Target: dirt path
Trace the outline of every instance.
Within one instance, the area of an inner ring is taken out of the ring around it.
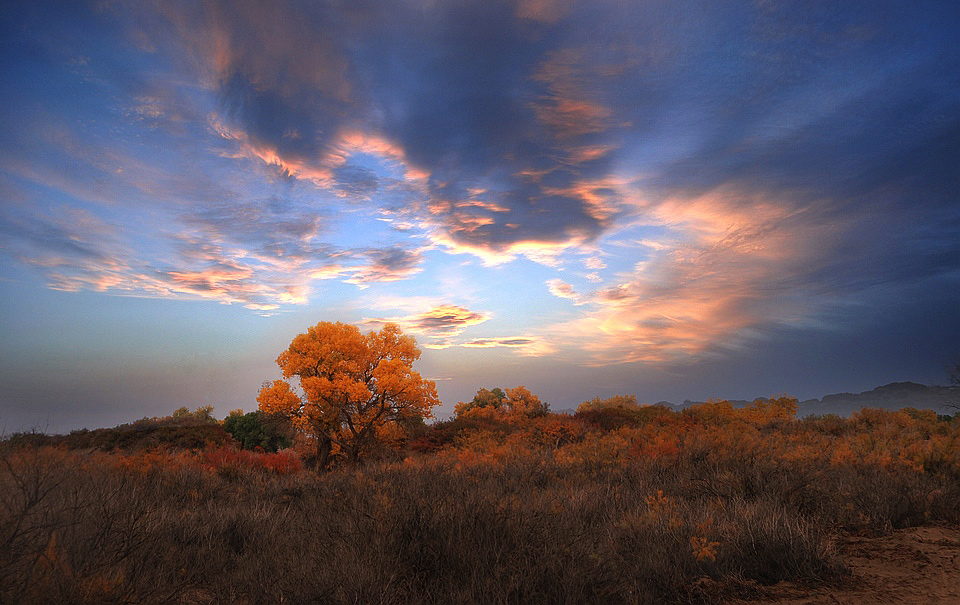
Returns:
[[[854,605],[877,604],[919,605],[938,604],[960,605],[960,530],[937,527],[923,527],[896,531],[891,535],[878,538],[853,537],[844,539],[839,545],[840,551],[853,575],[841,586],[821,589],[815,592],[788,584],[773,586],[763,601],[787,605],[818,605],[835,604]]]

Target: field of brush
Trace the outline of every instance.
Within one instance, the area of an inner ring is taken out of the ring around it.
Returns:
[[[320,472],[308,468],[296,447],[272,453],[239,449],[216,422],[105,430],[67,436],[12,435],[0,447],[0,603],[483,603],[712,603],[734,598],[763,599],[766,589],[784,581],[824,587],[844,582],[849,570],[835,547],[839,537],[885,535],[899,528],[960,523],[960,419],[909,409],[893,412],[865,409],[848,419],[834,416],[794,419],[761,404],[738,410],[721,401],[674,413],[666,408],[616,409],[529,418],[466,418],[423,426],[385,445],[363,466],[340,465]]]

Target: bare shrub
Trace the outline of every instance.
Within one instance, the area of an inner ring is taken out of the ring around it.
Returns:
[[[216,446],[197,451],[165,449],[129,452],[74,451],[10,442],[0,445],[0,602],[7,603],[426,603],[624,603],[717,602],[733,596],[756,595],[762,586],[784,581],[820,583],[843,577],[844,569],[831,543],[839,532],[876,533],[923,523],[960,523],[957,426],[917,413],[864,413],[853,419],[769,420],[764,409],[747,410],[758,419],[746,421],[734,409],[719,405],[684,416],[663,410],[631,426],[597,429],[575,418],[541,418],[524,428],[498,426],[492,433],[478,426],[441,425],[434,453],[383,456],[382,461],[320,474],[304,471],[294,452],[267,454]]]

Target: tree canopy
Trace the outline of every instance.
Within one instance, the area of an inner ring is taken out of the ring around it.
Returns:
[[[468,402],[461,402],[456,407],[456,413],[459,415],[472,410],[476,410],[485,408],[498,410],[503,407],[504,402],[506,398],[506,394],[500,387],[496,387],[491,390],[484,388],[480,388],[472,400]]]
[[[421,355],[412,337],[404,336],[395,324],[387,324],[380,330],[364,334],[355,326],[338,322],[321,322],[294,338],[289,347],[276,358],[285,379],[297,379],[300,394],[296,393],[287,380],[277,380],[261,389],[257,399],[261,410],[270,413],[283,413],[317,442],[317,466],[326,466],[331,454],[340,452],[353,461],[360,461],[364,454],[381,436],[395,431],[407,421],[432,417],[431,408],[439,404],[434,381],[424,380],[411,366]]]
[[[549,404],[540,401],[539,397],[522,385],[515,388],[509,388],[504,391],[498,387],[491,390],[481,388],[470,402],[460,402],[455,407],[455,414],[459,417],[494,418],[506,419],[517,418],[528,418],[546,415],[549,410]]]
[[[584,402],[578,406],[577,412],[596,411],[610,409],[622,409],[631,410],[640,409],[640,406],[635,395],[620,395],[618,394],[604,400],[598,396],[591,400]]]

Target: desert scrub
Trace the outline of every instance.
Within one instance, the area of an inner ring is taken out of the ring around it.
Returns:
[[[137,465],[105,455],[30,448],[6,452],[2,475],[4,536],[0,598],[8,602],[248,602],[522,603],[648,602],[710,600],[696,581],[705,576],[732,586],[748,578],[770,583],[781,579],[816,581],[838,570],[826,537],[798,515],[767,499],[715,501],[695,494],[662,491],[662,469],[636,468],[598,472],[536,459],[458,470],[446,464],[383,465],[318,475],[305,471],[283,474],[247,465],[233,466],[227,475],[207,465],[204,457],[159,456]]]
[[[105,452],[44,447],[42,439],[17,439],[0,445],[0,602],[191,603],[281,602],[376,603],[613,603],[716,602],[782,581],[816,584],[843,577],[844,569],[831,545],[840,533],[879,534],[914,525],[960,522],[960,424],[920,412],[864,412],[849,419],[829,417],[791,422],[781,407],[738,409],[709,404],[681,415],[662,408],[611,423],[555,414],[520,422],[487,419],[444,423],[424,429],[408,450],[360,467],[346,465],[320,474],[304,469],[295,452],[260,453],[215,444],[199,450],[158,449]]]

